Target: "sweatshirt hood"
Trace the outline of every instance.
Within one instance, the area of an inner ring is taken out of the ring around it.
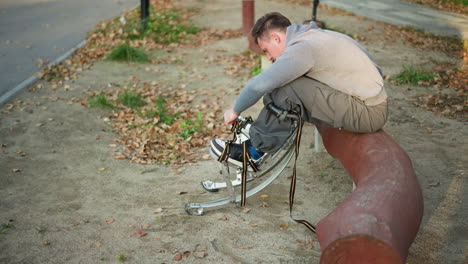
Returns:
[[[295,37],[312,29],[320,29],[315,22],[312,21],[308,24],[294,24],[290,25],[287,29],[286,36],[286,43],[288,43]]]

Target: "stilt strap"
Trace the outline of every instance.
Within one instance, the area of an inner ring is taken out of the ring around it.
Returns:
[[[290,215],[291,219],[292,219],[296,222],[305,225],[308,229],[314,233],[316,233],[316,229],[315,225],[314,225],[309,222],[305,220],[295,219],[292,215],[293,207],[294,203],[294,199],[296,187],[296,167],[297,159],[299,154],[299,150],[302,132],[303,124],[304,123],[300,111],[293,110],[293,112],[296,112],[299,116],[298,125],[295,143],[295,157],[293,169],[293,174],[291,180],[289,199]]]
[[[246,202],[247,184],[247,179],[248,165],[250,165],[254,172],[258,172],[258,168],[252,160],[251,156],[247,148],[246,141],[242,142],[243,155],[242,164],[243,164],[242,169],[241,194],[241,206],[244,207]],[[242,128],[249,122],[253,121],[251,117],[248,117],[244,120],[237,119],[233,124],[232,123],[231,132],[233,132],[233,139],[226,142],[225,147],[218,159],[219,162],[225,162],[229,159],[230,149],[231,144],[237,141],[237,134],[240,133]]]

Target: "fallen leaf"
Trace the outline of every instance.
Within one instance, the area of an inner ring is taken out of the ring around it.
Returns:
[[[114,223],[115,221],[115,219],[111,217],[111,218],[106,219],[105,222],[108,224]]]
[[[197,258],[203,258],[207,256],[208,254],[206,252],[202,251],[196,251],[195,253],[194,251],[194,256]]]
[[[270,205],[268,203],[264,202],[263,202],[259,205],[262,207],[270,207]]]
[[[148,233],[142,230],[139,230],[133,234],[138,237],[143,237],[147,235]]]
[[[101,247],[104,246],[100,243],[96,243],[95,246],[97,247]]]
[[[244,208],[239,211],[242,213],[247,213],[251,211],[251,209],[249,208]]]
[[[126,157],[122,155],[118,155],[120,156],[115,156],[114,159],[121,160],[122,160],[126,159]]]
[[[42,240],[41,243],[43,245],[50,245],[50,241],[46,240]]]
[[[252,249],[255,247],[253,246],[233,246],[233,248],[240,249]]]
[[[286,224],[282,224],[281,226],[280,224],[280,229],[283,230],[287,230],[289,226]]]
[[[264,198],[268,198],[269,196],[270,195],[264,194],[259,197]]]
[[[156,209],[155,209],[154,213],[156,214],[160,213],[167,212],[167,210],[165,210],[162,208],[158,208]]]
[[[146,229],[151,227],[152,226],[148,224],[145,224],[141,227],[145,229]]]
[[[182,260],[183,256],[184,258],[183,254],[179,253],[178,253],[174,256],[173,260],[175,261],[179,261]]]
[[[227,216],[223,216],[223,217],[218,218],[218,220],[227,221],[228,219],[228,217]]]
[[[101,171],[105,171],[107,169],[105,168],[100,168],[97,170]]]

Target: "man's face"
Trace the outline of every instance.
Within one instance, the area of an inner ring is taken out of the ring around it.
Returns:
[[[270,36],[266,36],[258,38],[258,44],[260,48],[267,56],[270,61],[274,62],[282,53],[285,49],[285,45],[283,37],[281,33],[279,34],[275,32],[270,34],[268,35]]]

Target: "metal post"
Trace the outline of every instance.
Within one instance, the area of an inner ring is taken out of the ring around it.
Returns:
[[[150,5],[149,0],[141,0],[141,25],[142,31],[145,31],[147,27],[147,24],[149,16],[149,9]]]
[[[255,52],[260,53],[260,51],[258,47],[255,43],[251,36],[250,32],[253,27],[254,23],[255,4],[254,0],[243,0],[242,3],[242,28],[244,36],[248,37],[249,45],[249,49]]]
[[[313,3],[312,19],[312,21],[316,21],[317,9],[319,4],[319,0],[314,0]]]

